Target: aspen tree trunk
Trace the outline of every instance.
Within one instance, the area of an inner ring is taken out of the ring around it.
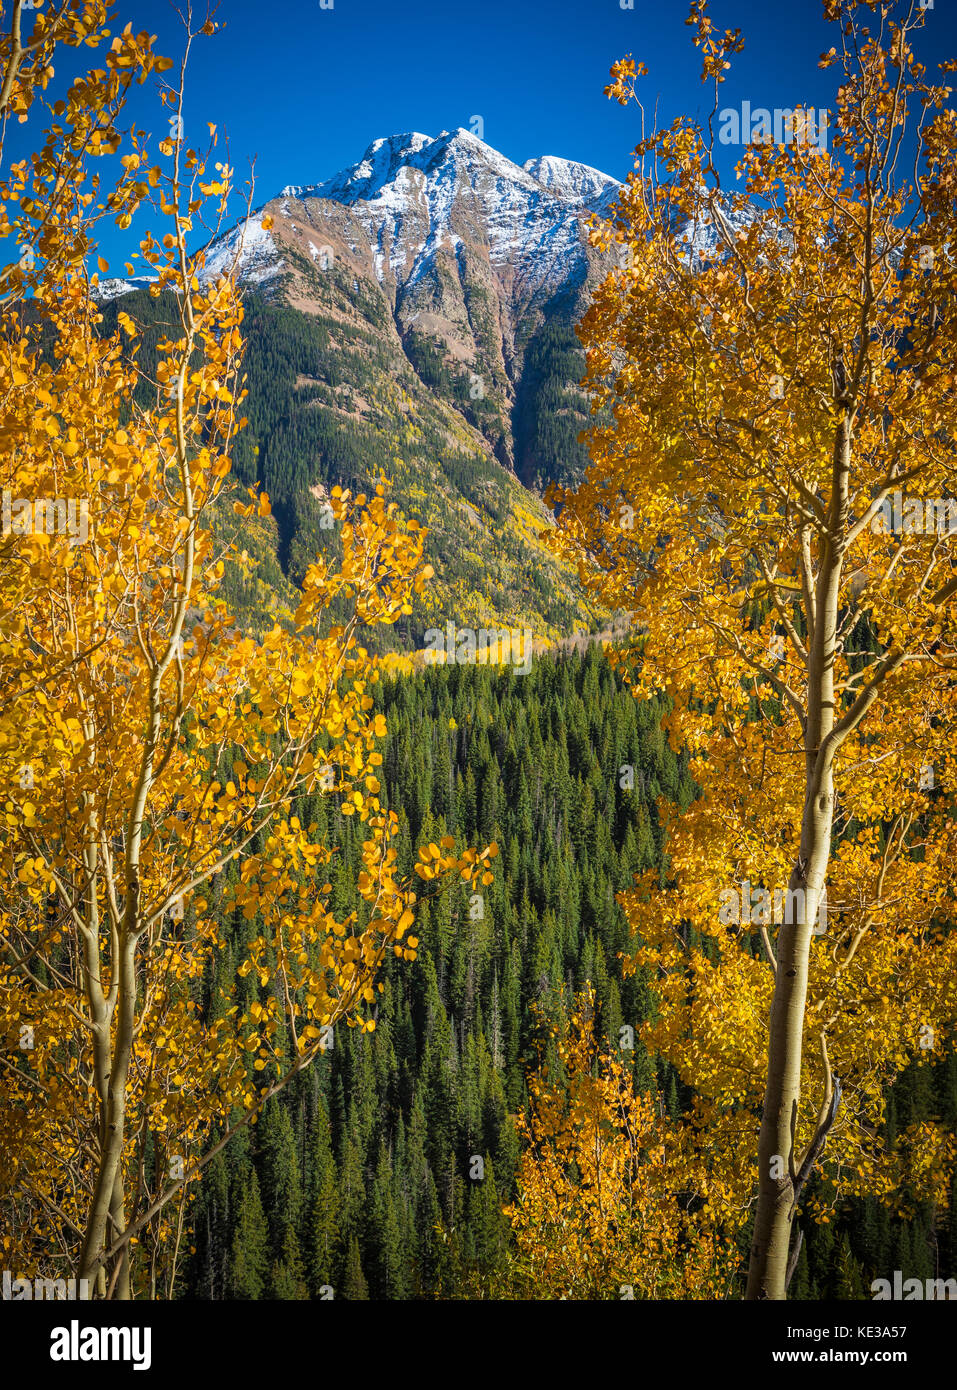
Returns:
[[[125,861],[126,903],[114,942],[110,996],[116,1016],[105,1102],[105,1115],[98,1173],[81,1255],[80,1277],[97,1281],[98,1292],[109,1292],[109,1286],[104,1290],[102,1258],[104,1251],[127,1230],[122,1171],[128,1079],[134,1034],[136,999],[135,956],[138,932],[142,928],[140,865],[143,818],[153,784],[154,764],[161,731],[161,684],[173,651],[172,641],[164,657],[152,670],[148,697],[149,721],[140,770],[130,810]],[[119,1299],[131,1298],[128,1244],[117,1256],[118,1266],[112,1292]],[[110,1014],[114,1010],[107,1008],[105,1025],[98,1030],[100,1046],[110,1047]],[[182,625],[182,610],[174,634],[174,642]]]
[[[86,833],[84,851],[84,865],[86,888],[81,931],[83,952],[83,974],[92,1032],[93,1080],[98,1100],[99,1118],[99,1157],[98,1186],[102,1173],[103,1157],[107,1149],[109,1128],[109,1083],[112,1064],[111,1049],[111,1024],[114,1004],[104,991],[101,964],[101,927],[98,898],[98,827],[94,799],[89,795],[86,799]],[[96,1242],[95,1229],[100,1223],[100,1199],[97,1187],[84,1239],[79,1271],[80,1278],[88,1279],[100,1298],[106,1294],[106,1270],[93,1264],[92,1248]],[[92,725],[87,721],[85,732],[92,766],[94,733]]]
[[[104,1137],[101,1144],[100,1163],[81,1255],[80,1276],[96,1283],[98,1292],[105,1293],[109,1272],[103,1270],[100,1259],[110,1240],[124,1232],[126,1224],[121,1165],[125,1136],[126,1095],[133,1034],[135,1000],[134,955],[136,942],[125,933],[120,948],[116,1037],[106,1094]],[[124,1248],[118,1259],[120,1265],[112,1295],[123,1300],[130,1297],[128,1249]]]
[[[122,1168],[117,1171],[111,1198],[110,1209],[111,1235],[118,1235],[126,1230],[127,1218]],[[125,1244],[117,1257],[119,1267],[116,1280],[114,1297],[120,1300],[128,1300],[132,1298],[130,1278],[129,1244]]]
[[[851,416],[845,407],[838,425],[833,454],[831,498],[812,615],[808,613],[810,634],[806,731],[806,790],[799,855],[790,877],[789,888],[802,890],[795,922],[784,922],[778,935],[774,988],[770,1015],[767,1080],[758,1145],[758,1197],[746,1295],[749,1300],[785,1300],[786,1276],[794,1213],[795,1181],[800,1164],[794,1149],[800,1103],[803,1035],[812,933],[824,890],[830,852],[834,805],[832,730],[835,722],[834,667],[840,584],[844,552],[852,429]]]

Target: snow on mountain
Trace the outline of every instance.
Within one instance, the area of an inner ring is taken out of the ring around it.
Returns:
[[[507,353],[519,321],[529,312],[542,312],[550,299],[565,288],[577,294],[595,263],[587,242],[586,224],[591,214],[610,217],[620,186],[614,178],[582,162],[547,154],[516,164],[463,127],[434,137],[415,131],[375,139],[359,161],[319,183],[286,186],[278,196],[209,244],[200,280],[205,283],[237,264],[240,281],[262,288],[293,266],[296,250],[322,269],[347,250],[361,266],[363,259],[405,332],[425,316],[424,329],[447,337],[447,327],[471,316],[466,303],[475,286],[492,292],[499,309]],[[672,230],[689,260],[714,249],[720,237],[712,219],[703,219],[693,225],[676,222]],[[111,300],[146,281],[104,281],[98,297]],[[735,211],[721,199],[733,232],[755,216],[753,208]],[[275,219],[272,231],[261,224],[267,209]]]
[[[278,275],[283,267],[283,261],[276,243],[270,234],[262,225],[263,210],[259,210],[208,245],[206,249],[206,263],[196,274],[200,284],[205,285],[230,269],[238,254],[237,268],[240,280],[250,283],[263,284]],[[145,289],[159,278],[153,274],[125,278],[113,277],[100,281],[95,295],[98,301],[107,302],[136,289]]]
[[[435,137],[414,131],[373,140],[360,160],[319,183],[286,186],[277,197],[208,245],[203,283],[229,269],[238,253],[239,280],[262,287],[287,269],[286,247],[297,246],[315,262],[323,262],[325,223],[355,255],[367,255],[372,273],[395,305],[400,297],[414,297],[417,285],[443,276],[437,262],[448,255],[463,279],[467,256],[479,250],[508,293],[517,293],[516,308],[568,286],[582,285],[590,265],[584,226],[591,214],[610,217],[620,186],[616,179],[584,163],[552,155],[535,156],[518,165],[462,127]],[[712,221],[672,227],[689,258],[715,248],[719,234]],[[100,285],[99,298],[112,298],[142,284],[136,277],[131,281],[111,280]],[[722,200],[734,232],[752,220],[754,209],[734,211]],[[261,225],[267,208],[282,225],[269,233]]]
[[[302,379],[312,385],[302,411],[323,411],[330,423],[360,417],[378,429],[407,412],[411,400],[456,453],[477,449],[532,489],[576,476],[583,462],[577,431],[588,423],[588,404],[579,384],[584,364],[575,330],[593,289],[620,260],[617,247],[602,250],[589,241],[590,217],[610,217],[621,186],[612,176],[579,161],[543,154],[518,165],[463,128],[433,136],[413,131],[373,140],[359,160],[320,182],[289,185],[206,247],[202,284],[237,266],[240,286],[265,290],[278,308],[321,319],[323,328],[303,360]],[[669,230],[689,264],[718,241],[712,217],[692,223],[675,215]],[[733,232],[748,224],[755,211],[721,200]],[[144,281],[109,280],[98,289],[103,301],[140,287]],[[303,414],[302,438],[309,438],[314,416]],[[320,467],[316,459],[299,461],[306,472]],[[565,443],[555,445],[557,416]],[[336,471],[324,453],[321,467]]]
[[[292,194],[301,199],[308,197],[327,198],[343,204],[353,204],[358,200],[373,197],[386,185],[394,181],[400,170],[413,161],[420,152],[436,143],[430,137],[417,132],[379,138],[372,142],[359,162],[342,170],[331,178],[306,188],[288,188],[283,190],[283,194]]]
[[[705,212],[695,220],[675,218],[672,224],[672,232],[681,246],[681,259],[693,261],[719,254],[726,248],[726,240],[715,219]],[[730,195],[717,194],[714,199],[718,214],[725,223],[724,231],[733,238],[740,232],[746,230],[759,215],[757,207],[751,203],[737,206]]]
[[[262,226],[263,210],[254,213],[223,236],[213,241],[207,250],[205,266],[199,276],[201,283],[212,280],[230,269],[238,253],[238,271],[240,279],[255,284],[261,284],[276,276],[282,270],[283,262],[275,241],[269,231]]]
[[[241,241],[239,279],[260,286],[276,278],[285,267],[282,240],[261,227],[265,209],[283,218],[292,232],[299,231],[290,203],[310,204],[312,228],[323,215],[322,203],[346,208],[367,235],[378,283],[389,280],[396,289],[410,288],[430,271],[435,255],[445,247],[456,251],[465,243],[486,242],[491,265],[516,271],[521,278],[557,285],[570,277],[582,280],[585,270],[583,222],[591,211],[606,211],[617,190],[617,181],[590,166],[552,156],[541,156],[517,165],[463,127],[434,137],[416,131],[375,139],[357,163],[318,183],[285,186],[278,197],[208,245],[203,283],[231,267]],[[125,292],[120,281],[110,284],[109,297]],[[312,240],[305,249],[314,260],[319,255]]]
[[[617,180],[588,165],[554,156],[549,155],[527,160],[522,167],[537,181],[571,206],[577,203],[595,210],[604,209],[617,194],[620,186]]]
[[[595,199],[618,187],[613,179],[587,166],[550,157],[530,161],[523,169],[462,127],[434,138],[415,131],[374,140],[358,163],[317,184],[287,186],[280,196],[305,201],[318,198],[348,207],[364,227],[372,244],[377,277],[381,283],[388,276],[410,287],[428,270],[432,257],[441,247],[455,245],[458,232],[453,226],[457,211],[477,236],[486,238],[492,265],[516,264],[534,258],[560,280],[581,257],[580,218]]]
[[[98,302],[108,302],[134,290],[147,288],[150,284],[155,283],[158,277],[154,275],[144,275],[128,277],[111,277],[99,280],[94,296]]]

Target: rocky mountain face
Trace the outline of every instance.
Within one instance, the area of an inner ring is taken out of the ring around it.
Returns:
[[[578,384],[585,364],[573,330],[593,287],[612,263],[588,244],[586,226],[591,213],[606,215],[617,194],[617,181],[590,167],[549,155],[515,165],[463,128],[434,138],[416,132],[375,140],[359,162],[320,183],[289,186],[207,249],[204,277],[218,274],[238,257],[238,276],[248,293],[249,428],[237,458],[247,474],[257,474],[277,504],[281,561],[295,564],[298,538],[306,552],[312,542],[311,507],[332,483],[364,484],[381,469],[391,477],[404,506],[428,525],[459,577],[458,612],[464,613],[463,585],[476,615],[511,616],[561,637],[584,615],[573,588],[533,537],[549,519],[538,495],[549,481],[577,476],[585,460],[577,436],[587,421],[588,403]],[[100,287],[102,298],[142,302],[141,282],[110,281]]]
[[[241,275],[257,284],[279,287],[287,302],[308,313],[327,301],[323,277],[330,269],[354,278],[353,294],[380,300],[390,334],[428,388],[443,390],[436,378],[439,358],[449,377],[444,393],[487,440],[499,462],[532,486],[564,472],[565,460],[549,458],[535,444],[536,388],[547,365],[537,353],[532,381],[524,381],[527,358],[545,324],[562,325],[561,352],[575,347],[571,327],[583,308],[588,288],[608,268],[588,244],[584,227],[590,213],[605,211],[616,195],[618,183],[597,170],[553,157],[534,158],[520,168],[464,129],[432,138],[416,133],[376,140],[358,163],[320,184],[287,187],[245,228]],[[228,243],[211,249],[208,265],[214,270],[234,248]],[[575,378],[566,382],[571,398],[564,408],[582,412]],[[261,232],[262,212],[274,218],[270,233]]]

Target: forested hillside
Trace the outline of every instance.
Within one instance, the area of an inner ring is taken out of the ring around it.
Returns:
[[[373,1035],[337,1028],[332,1049],[268,1108],[258,1126],[212,1163],[192,1211],[194,1247],[180,1293],[201,1298],[410,1298],[481,1296],[493,1280],[497,1296],[507,1295],[509,1228],[500,1208],[512,1197],[519,1147],[512,1118],[526,1107],[540,1014],[557,1015],[587,980],[596,987],[600,1034],[668,1115],[679,1116],[687,1098],[672,1069],[643,1050],[619,1051],[620,1027],[640,1024],[652,1005],[641,974],[623,980],[618,955],[629,947],[628,928],[613,896],[639,871],[661,863],[654,801],[662,794],[684,809],[695,795],[684,761],[670,750],[659,728],[661,702],[635,702],[596,647],[585,654],[537,661],[529,677],[477,667],[437,668],[385,685],[377,698],[391,728],[383,770],[389,804],[400,808],[406,857],[413,843],[452,833],[463,843],[498,841],[500,872],[482,900],[482,917],[464,889],[420,912],[420,959],[413,965],[390,960]],[[798,1266],[793,1297],[865,1297],[868,1283],[890,1267],[922,1277],[948,1265],[957,1248],[954,1218],[923,1208],[907,1223],[871,1201],[848,1204],[836,1222],[810,1228]],[[931,1116],[957,1119],[957,1064],[951,1052],[934,1067],[916,1068],[892,1090],[888,1127]],[[352,901],[359,856],[352,822],[337,815],[323,823],[342,852],[331,880],[343,903]],[[208,984],[210,999],[221,989],[246,1004],[266,997],[250,977],[233,980],[231,951]],[[319,798],[302,808],[303,820],[324,818],[327,804]],[[237,957],[252,926],[243,922],[235,937]],[[624,765],[634,767],[634,790],[621,787]]]
[[[436,574],[427,601],[417,601],[412,617],[373,639],[409,653],[422,644],[423,630],[453,615],[461,625],[510,624],[549,639],[597,626],[596,609],[583,598],[572,570],[549,555],[540,538],[552,521],[540,498],[483,446],[477,430],[488,401],[470,398],[469,373],[451,369],[436,346],[424,337],[409,342],[410,361],[383,334],[381,302],[348,294],[353,320],[342,322],[335,298],[347,293],[339,270],[312,272],[318,304],[308,313],[251,289],[245,296],[245,429],[236,437],[232,466],[237,484],[261,486],[273,506],[269,523],[241,536],[242,545],[264,561],[257,586],[249,588],[232,562],[225,591],[255,629],[290,601],[288,579],[297,583],[317,553],[336,554],[338,541],[324,504],[333,485],[366,493],[383,474],[406,513],[429,527],[428,558]],[[570,323],[547,324],[533,340],[528,377],[516,408],[522,466],[533,483],[541,480],[541,459],[562,460],[561,477],[574,475],[582,455],[576,437],[583,423],[582,396],[565,374],[582,371]],[[144,406],[156,399],[155,374],[159,342],[176,333],[176,307],[170,296],[138,290],[102,305],[102,332],[114,332],[120,312],[141,327],[137,360],[142,376],[136,399]],[[226,518],[224,535],[236,531]]]

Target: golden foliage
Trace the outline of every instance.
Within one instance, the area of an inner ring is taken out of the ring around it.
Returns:
[[[524,1146],[518,1177],[518,1199],[507,1209],[517,1249],[506,1280],[508,1295],[529,1298],[609,1299],[713,1298],[725,1295],[739,1256],[732,1242],[717,1230],[714,1213],[727,1209],[728,1182],[710,1170],[690,1124],[669,1121],[650,1096],[636,1093],[631,1076],[616,1056],[601,1048],[595,1034],[595,992],[590,985],[576,998],[570,1018],[549,1030],[554,1060],[552,1072],[544,1059],[529,1083],[530,1116],[517,1122]]]
[[[296,614],[255,640],[244,632],[219,591],[226,555],[217,551],[212,520],[231,494],[229,446],[239,427],[243,307],[230,275],[200,283],[201,258],[188,254],[187,239],[205,196],[223,219],[232,190],[231,170],[186,147],[180,134],[160,145],[168,164],[145,168],[137,142],[123,165],[143,178],[123,194],[120,225],[138,198],[153,197],[171,232],[141,241],[141,256],[176,297],[181,321],[159,348],[154,399],[137,404],[139,327],[123,312],[115,335],[104,337],[83,264],[91,227],[82,214],[58,220],[55,245],[41,237],[29,313],[6,312],[0,361],[0,429],[12,523],[0,546],[0,868],[5,887],[0,916],[0,1036],[4,1099],[0,1111],[0,1200],[3,1204],[3,1263],[21,1275],[78,1274],[117,1296],[172,1287],[187,1185],[227,1139],[324,1048],[333,1024],[372,1029],[377,974],[387,953],[414,961],[416,904],[454,877],[488,884],[494,848],[458,853],[452,840],[422,847],[417,879],[397,875],[397,816],[380,802],[380,744],[387,728],[370,695],[379,667],[358,642],[361,627],[396,622],[429,578],[421,530],[378,490],[370,497],[332,490],[343,558],[334,570],[321,558],[307,570]],[[336,915],[325,878],[333,849],[294,813],[298,799],[322,794],[363,825],[363,866],[352,911]],[[223,923],[237,913],[248,921],[252,938],[238,972],[259,979],[248,1008],[224,998],[205,1016],[200,987],[224,941]],[[123,36],[106,71],[90,73],[86,99],[104,114],[129,77],[157,67],[148,44]],[[254,494],[233,504],[239,519],[269,515],[268,498]],[[28,220],[37,211],[13,176],[4,191]],[[83,23],[95,38],[103,16],[94,4]],[[347,619],[332,626],[327,609],[334,600]],[[75,139],[60,128],[56,148]]]
[[[927,1162],[882,1150],[883,1089],[906,1065],[941,1055],[957,1020],[953,797],[957,716],[953,614],[955,533],[940,518],[957,492],[957,436],[954,170],[957,124],[945,86],[929,84],[907,38],[924,16],[905,7],[880,39],[861,30],[852,5],[842,7],[841,69],[832,141],[753,142],[742,152],[738,189],[723,189],[713,158],[719,81],[741,40],[735,31],[717,37],[700,0],[689,17],[716,103],[705,129],[686,119],[643,137],[612,223],[594,223],[595,244],[619,249],[621,264],[599,287],[581,328],[595,410],[606,412],[589,433],[591,466],[581,487],[550,497],[562,509],[556,542],[600,603],[633,613],[634,643],[611,654],[639,695],[664,690],[673,704],[664,722],[674,749],[687,748],[701,795],[686,816],[667,824],[668,886],[649,875],[621,898],[661,1005],[644,1041],[674,1062],[696,1090],[709,1139],[749,1203],[757,1177],[739,1158],[755,1149],[762,1106],[759,1215],[776,1226],[776,1269],[763,1294],[782,1297],[790,1193],[842,1084],[841,1104],[826,1143],[831,1195],[871,1192],[898,1203],[906,1169],[914,1192],[941,1200],[955,1155],[952,1141],[925,1133]],[[719,915],[724,894],[744,884],[772,895],[771,911],[734,925]],[[917,177],[909,184],[895,168],[909,101],[922,108]],[[628,59],[613,68],[609,96],[631,101],[643,71]],[[788,921],[773,911],[773,893],[807,893]],[[759,1264],[769,1248],[767,1225],[755,1240]]]

